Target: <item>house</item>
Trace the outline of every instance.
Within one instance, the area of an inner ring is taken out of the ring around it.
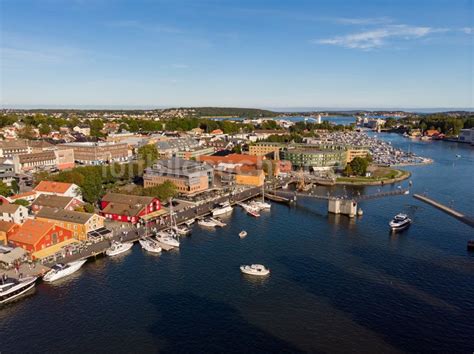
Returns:
[[[20,247],[29,252],[32,253],[36,252],[64,241],[72,238],[72,232],[54,224],[43,221],[29,219],[14,233],[8,238],[9,242],[17,247]]]
[[[4,221],[11,222],[18,224],[22,224],[28,216],[28,209],[25,207],[20,205],[4,203],[0,205],[0,220]]]
[[[69,210],[73,211],[84,203],[82,201],[74,197],[65,196],[51,195],[42,194],[37,197],[37,199],[32,203],[31,207],[33,212],[37,212],[43,208],[43,207],[47,207],[59,209]]]
[[[12,235],[19,227],[19,225],[11,222],[4,221],[0,221],[0,245],[7,245],[8,243],[8,237]]]
[[[144,196],[138,196],[114,193],[108,193],[101,199],[101,215],[108,219],[124,222],[130,222],[134,224],[138,222],[143,217],[148,214],[157,214],[161,209],[161,203],[157,198]]]
[[[32,191],[27,192],[21,193],[8,197],[8,201],[11,203],[13,203],[18,200],[25,200],[31,203],[32,202],[36,199],[36,192]]]
[[[51,181],[42,181],[33,189],[37,195],[43,194],[65,196],[74,197],[82,201],[82,197],[80,189],[76,184],[59,182]]]
[[[84,241],[88,239],[88,233],[90,232],[104,227],[104,218],[96,214],[81,212],[60,209],[56,209],[48,207],[42,207],[36,215],[36,219],[42,221],[52,223],[71,231],[74,238],[78,240]]]
[[[78,125],[73,128],[73,131],[77,132],[84,135],[85,136],[90,136],[91,131],[89,126],[85,125]]]

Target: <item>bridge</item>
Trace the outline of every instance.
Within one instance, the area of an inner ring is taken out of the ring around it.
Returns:
[[[380,192],[371,194],[352,196],[351,197],[343,196],[319,195],[308,192],[276,191],[272,192],[277,195],[287,197],[287,198],[302,197],[312,198],[322,200],[349,200],[357,202],[362,201],[375,199],[384,197],[402,195],[409,195],[409,189],[397,189],[392,191]]]
[[[466,215],[441,203],[434,200],[426,196],[418,194],[414,194],[413,197],[423,202],[433,206],[438,209],[454,217],[464,223],[472,227],[474,227],[474,217]]]

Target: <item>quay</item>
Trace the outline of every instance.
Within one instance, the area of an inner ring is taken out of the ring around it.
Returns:
[[[418,194],[414,194],[413,197],[438,209],[468,225],[472,227],[474,227],[474,217],[468,216],[462,213],[443,204],[423,195]]]

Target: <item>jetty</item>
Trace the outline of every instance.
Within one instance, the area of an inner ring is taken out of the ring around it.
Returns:
[[[418,194],[414,194],[413,197],[438,209],[468,225],[472,227],[474,227],[474,217],[466,215],[435,200],[423,195]]]

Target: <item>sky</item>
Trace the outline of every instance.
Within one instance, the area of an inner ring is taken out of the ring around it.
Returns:
[[[284,0],[213,0],[0,0],[0,103],[2,107],[139,107],[146,108],[204,106],[254,107],[287,109],[295,107],[367,108],[474,108],[474,0]]]

